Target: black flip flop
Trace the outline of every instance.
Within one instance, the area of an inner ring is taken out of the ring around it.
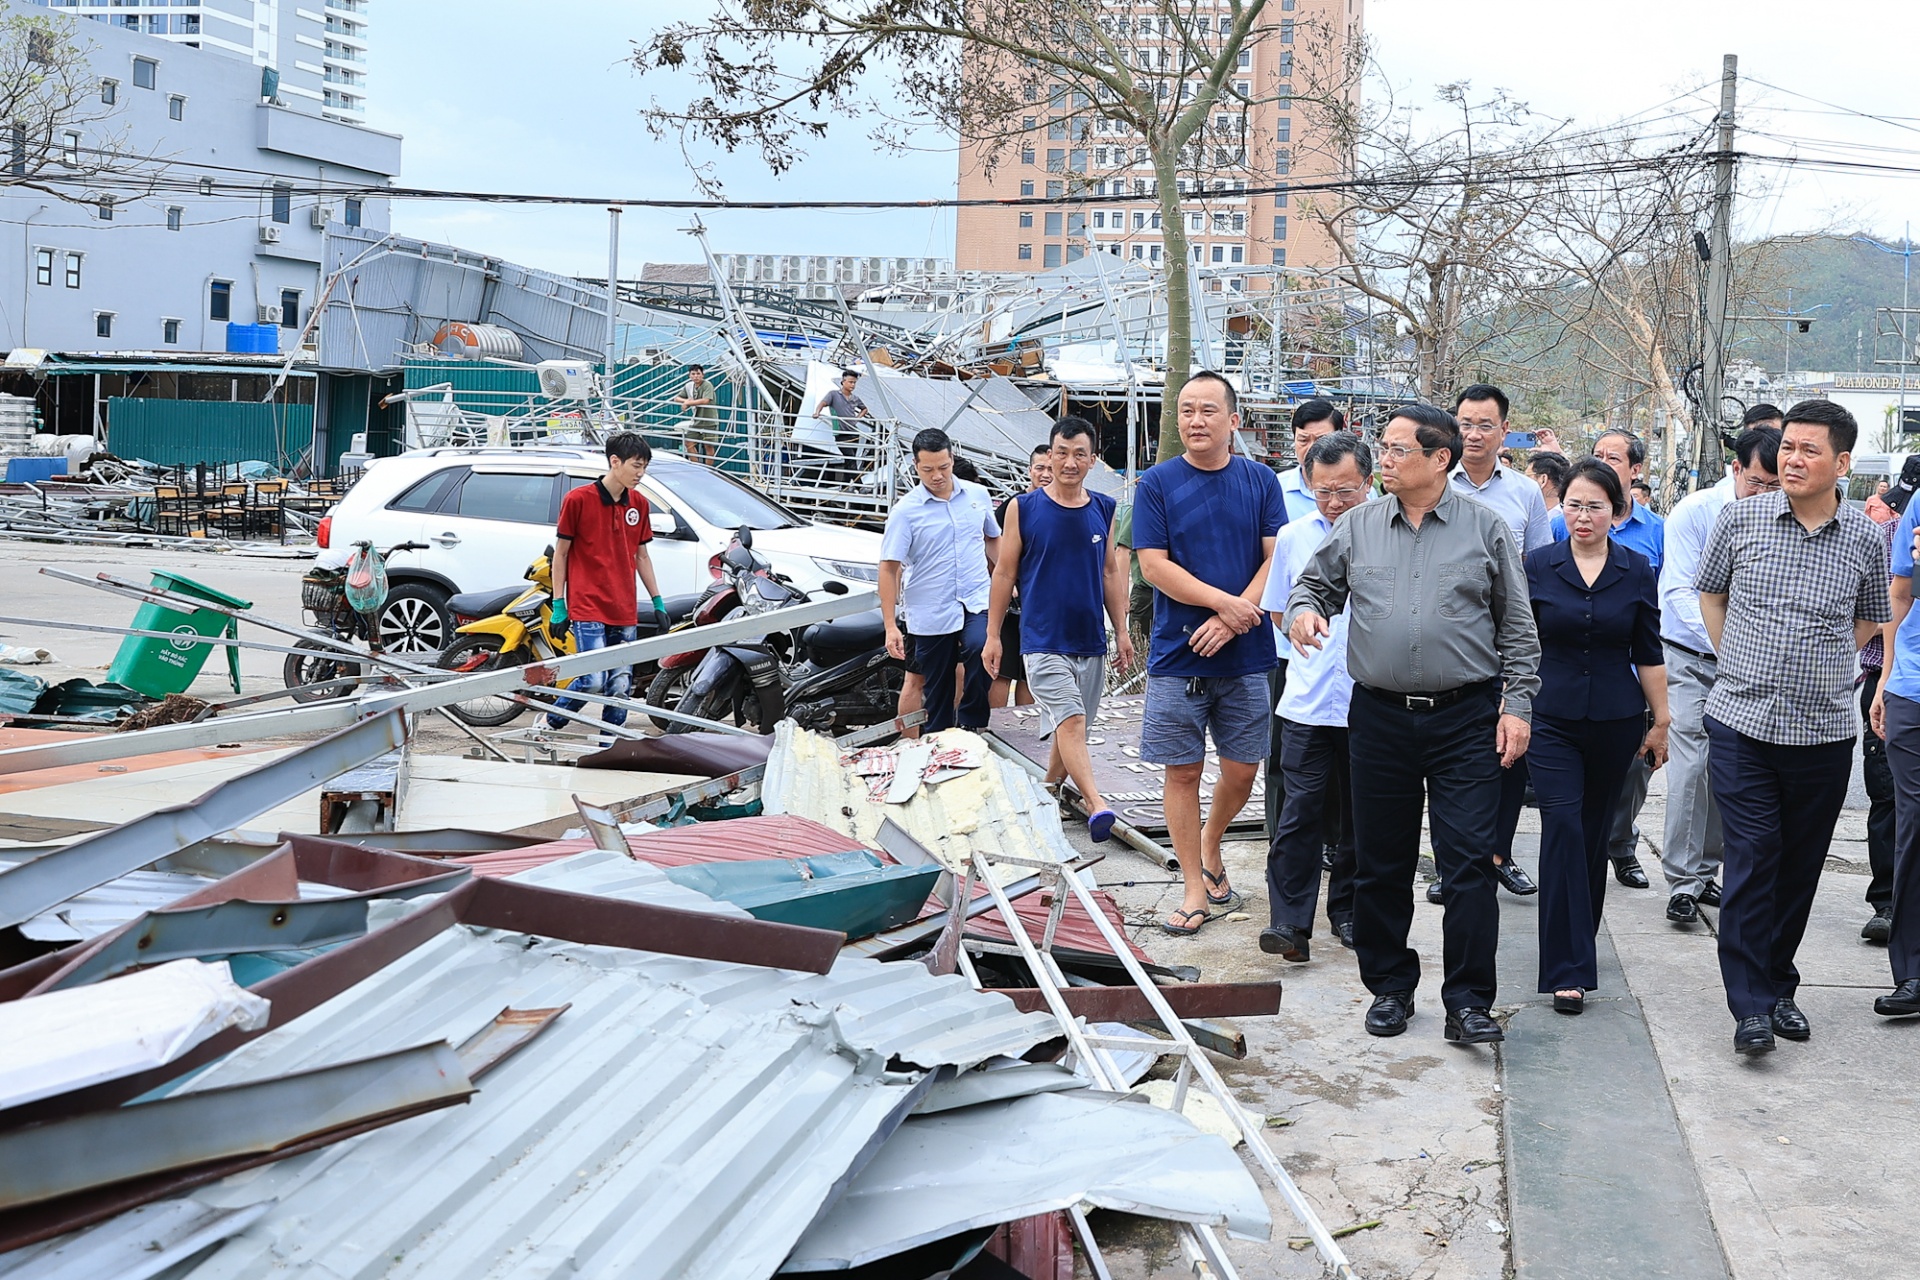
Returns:
[[[1166,933],[1177,936],[1191,936],[1197,934],[1205,924],[1214,918],[1210,913],[1201,909],[1194,910],[1177,910],[1172,913],[1173,918],[1191,921],[1198,916],[1198,922],[1190,925],[1177,925],[1162,920],[1159,927]]]
[[[1244,898],[1228,885],[1225,895],[1220,897],[1214,895],[1212,888],[1208,888],[1206,894],[1209,905],[1224,911],[1233,911],[1243,904]],[[1210,887],[1226,883],[1228,876],[1224,869],[1219,873],[1210,872],[1202,866],[1202,875]]]

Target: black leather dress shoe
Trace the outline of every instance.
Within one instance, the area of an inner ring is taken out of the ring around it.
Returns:
[[[1630,888],[1645,889],[1651,886],[1636,856],[1630,856],[1612,859],[1614,875],[1618,882]]]
[[[1500,1042],[1504,1040],[1504,1031],[1485,1008],[1471,1007],[1448,1011],[1442,1035],[1447,1041],[1465,1044],[1476,1044]]]
[[[1444,900],[1440,881],[1435,880],[1427,887],[1426,896],[1428,903],[1442,905]]]
[[[1868,942],[1884,945],[1889,942],[1891,934],[1891,905],[1884,905],[1875,907],[1875,913],[1861,930],[1861,938]]]
[[[1396,1036],[1406,1031],[1407,1023],[1414,1012],[1414,997],[1411,991],[1388,992],[1375,998],[1365,1016],[1364,1025],[1369,1034],[1382,1037]]]
[[[1694,896],[1684,893],[1675,893],[1670,899],[1666,912],[1667,918],[1672,922],[1684,924],[1692,924],[1699,922],[1699,914]]]
[[[1811,1024],[1790,996],[1777,1001],[1771,1013],[1771,1025],[1774,1032],[1781,1037],[1796,1041],[1807,1041],[1811,1035]]]
[[[1309,935],[1306,930],[1284,925],[1263,929],[1259,936],[1259,947],[1262,952],[1279,956],[1290,962],[1305,962],[1310,959]]]
[[[1699,904],[1718,908],[1722,901],[1722,891],[1720,885],[1715,881],[1709,880],[1698,897]]]
[[[1495,875],[1501,885],[1509,892],[1517,896],[1527,896],[1538,893],[1538,886],[1530,878],[1522,867],[1512,860],[1508,860],[1494,864]]]
[[[1734,1049],[1736,1053],[1754,1055],[1772,1052],[1776,1048],[1773,1028],[1768,1018],[1755,1016],[1739,1020],[1734,1037]]]
[[[1875,998],[1874,1007],[1875,1014],[1890,1017],[1920,1015],[1920,979],[1907,979],[1898,983],[1891,994]]]
[[[1332,845],[1324,845],[1322,852],[1322,864],[1323,870],[1332,871],[1338,853],[1338,849]]]
[[[1356,947],[1353,938],[1353,926],[1351,921],[1337,921],[1333,926],[1333,930],[1340,944],[1351,951]]]

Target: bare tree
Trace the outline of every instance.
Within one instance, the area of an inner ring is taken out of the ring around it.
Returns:
[[[103,133],[100,127],[115,111],[103,101],[102,82],[89,65],[89,47],[78,39],[78,22],[54,15],[12,13],[0,18],[0,134],[5,140],[0,160],[0,186],[30,189],[73,203],[94,203],[100,197],[93,180],[122,162],[116,138]]]
[[[1261,186],[1287,170],[1288,149],[1274,140],[1249,137],[1248,111],[1293,89],[1271,68],[1258,76],[1245,69],[1257,47],[1284,40],[1290,47],[1273,65],[1292,65],[1294,48],[1339,59],[1341,68],[1318,68],[1316,82],[1346,93],[1347,32],[1326,30],[1313,19],[1269,20],[1270,0],[1232,0],[1203,14],[1196,0],[822,0],[719,0],[710,16],[665,23],[635,47],[634,62],[643,73],[673,72],[692,77],[697,93],[679,106],[655,102],[647,117],[656,132],[727,150],[755,148],[770,171],[785,172],[837,117],[868,117],[877,144],[906,147],[916,130],[940,129],[989,170],[1031,135],[1039,116],[1081,143],[1099,136],[1125,147],[1153,176],[1137,180],[1159,207],[1166,266],[1167,331],[1160,457],[1179,452],[1175,400],[1192,367],[1192,315],[1186,205],[1230,184],[1221,174],[1245,173],[1240,187]],[[1070,198],[1099,200],[1105,181],[1067,167],[1061,177]]]

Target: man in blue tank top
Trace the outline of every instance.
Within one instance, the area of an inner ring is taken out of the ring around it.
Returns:
[[[1050,435],[1051,483],[1019,496],[1006,508],[990,599],[983,665],[997,679],[1004,659],[1000,630],[1016,585],[1022,605],[1021,642],[1028,686],[1047,721],[1052,743],[1046,779],[1050,786],[1070,777],[1088,813],[1088,826],[1094,841],[1108,840],[1116,818],[1096,789],[1087,744],[1087,726],[1097,715],[1105,680],[1109,621],[1117,638],[1119,665],[1130,666],[1134,657],[1126,623],[1128,592],[1127,557],[1114,540],[1115,499],[1085,490],[1085,480],[1100,457],[1097,430],[1084,419],[1068,417],[1055,424]]]

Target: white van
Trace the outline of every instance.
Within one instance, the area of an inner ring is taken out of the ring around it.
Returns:
[[[1845,494],[1850,503],[1862,506],[1867,499],[1878,492],[1882,483],[1890,485],[1897,480],[1910,453],[1854,453],[1851,470],[1846,480]]]

